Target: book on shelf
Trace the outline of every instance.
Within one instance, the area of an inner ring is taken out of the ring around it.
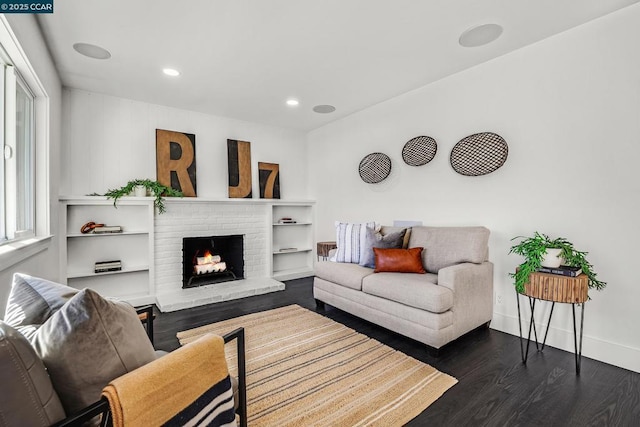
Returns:
[[[121,226],[103,226],[99,227],[95,227],[92,231],[96,234],[111,233],[120,233],[123,231]]]
[[[121,261],[117,260],[112,261],[108,261],[96,262],[94,266],[94,272],[97,273],[107,272],[114,271],[121,271],[122,269]]]
[[[114,266],[112,267],[95,267],[94,272],[96,273],[100,273],[117,271],[121,271],[123,267],[119,266]]]
[[[293,219],[288,217],[283,217],[285,218],[280,218],[278,221],[279,224],[293,224],[297,223],[297,221]]]
[[[290,252],[297,251],[297,248],[293,247],[288,247],[290,248],[283,248],[279,249],[279,252]]]
[[[540,267],[537,271],[539,272],[560,275],[570,277],[576,277],[582,273],[581,267],[575,267],[562,265],[556,268]]]

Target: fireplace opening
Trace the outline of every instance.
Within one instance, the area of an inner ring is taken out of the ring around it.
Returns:
[[[242,279],[244,279],[243,235],[225,235],[223,236],[197,237],[189,237],[183,238],[183,288],[187,288]]]

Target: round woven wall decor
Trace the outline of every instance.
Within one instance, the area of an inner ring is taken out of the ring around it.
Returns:
[[[506,161],[508,154],[508,146],[505,140],[501,136],[491,132],[484,132],[471,135],[464,138],[457,143],[453,148],[450,155],[450,164],[457,173],[468,176],[479,176],[488,174],[500,168]]]
[[[437,144],[434,138],[427,136],[419,136],[411,139],[404,146],[402,152],[402,158],[407,165],[414,166],[421,166],[427,164],[435,157],[437,150]]]
[[[388,177],[391,171],[391,159],[386,154],[375,152],[377,153],[371,153],[365,156],[361,161],[359,165],[359,173],[362,180],[366,183],[372,184],[381,182]]]

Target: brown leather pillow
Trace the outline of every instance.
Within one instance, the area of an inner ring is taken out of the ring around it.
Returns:
[[[375,259],[375,273],[382,272],[392,272],[415,273],[423,274],[426,273],[422,264],[422,247],[416,247],[407,249],[393,249],[373,248]]]

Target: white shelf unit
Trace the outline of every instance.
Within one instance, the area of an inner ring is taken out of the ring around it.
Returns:
[[[153,197],[125,197],[118,200],[117,209],[113,205],[113,201],[102,197],[75,197],[59,199],[64,207],[61,228],[64,234],[61,251],[61,269],[68,285],[79,289],[92,288],[104,296],[119,298],[135,305],[155,303],[154,280],[154,212]],[[123,233],[87,234],[80,233],[81,227],[90,221],[123,227]],[[100,273],[94,273],[95,262],[121,260],[122,270]]]
[[[314,204],[310,202],[273,202],[271,209],[271,276],[277,280],[290,280],[313,275],[313,236]],[[297,222],[294,224],[282,224],[277,222],[282,218],[290,218]]]

